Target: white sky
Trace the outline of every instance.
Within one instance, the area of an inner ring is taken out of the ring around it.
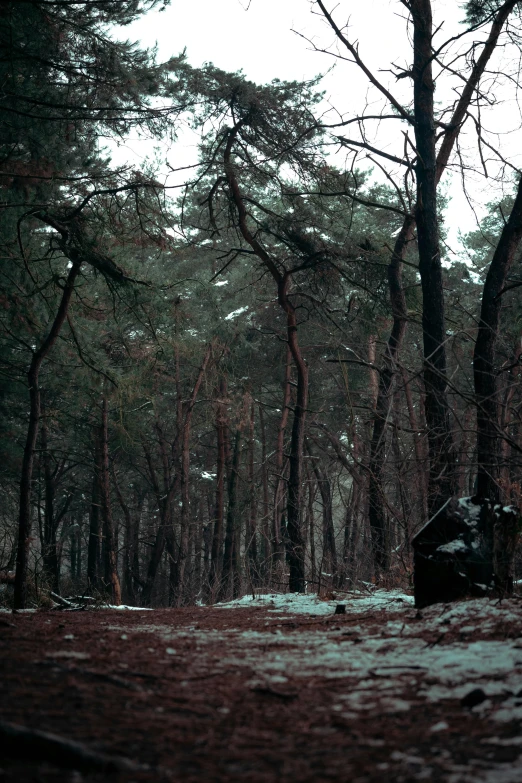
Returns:
[[[196,67],[208,61],[227,71],[243,70],[248,78],[262,84],[276,78],[283,80],[301,80],[326,72],[336,63],[333,71],[326,75],[323,85],[330,103],[341,112],[353,115],[361,112],[366,102],[376,97],[368,88],[367,81],[355,65],[316,51],[299,33],[313,40],[317,47],[335,50],[333,33],[320,16],[312,13],[314,4],[308,0],[174,0],[165,11],[151,13],[123,31],[126,38],[140,40],[143,46],[154,46],[157,42],[161,61],[186,49],[189,63]],[[403,7],[398,0],[340,0],[336,6],[332,0],[327,7],[334,8],[337,23],[349,21],[352,39],[359,42],[361,57],[398,98],[406,100],[411,94],[411,83],[408,78],[398,82],[387,70],[392,62],[407,68],[411,60],[411,45],[408,40]],[[449,245],[456,248],[458,230],[466,231],[475,228],[475,219],[463,195],[458,178],[453,177],[448,185],[452,201],[449,217],[450,229]],[[437,40],[441,42],[462,29],[458,25],[464,14],[457,0],[433,0],[434,25],[443,25]],[[399,122],[372,128],[379,146],[387,145],[390,151],[401,156],[403,141]],[[499,130],[508,126],[517,127],[519,118],[516,104],[497,106],[488,118],[489,125],[496,123]],[[194,139],[184,134],[173,151],[166,153],[171,163],[183,165],[195,160]],[[474,175],[470,188],[481,215],[481,205],[495,197],[493,182]],[[130,139],[127,147],[115,156],[117,162],[147,153],[150,148]],[[455,80],[445,88],[441,79],[435,97],[444,104],[454,96]],[[521,140],[516,135],[503,140],[508,156],[513,157],[514,150],[522,148]],[[483,34],[474,38],[483,40]]]

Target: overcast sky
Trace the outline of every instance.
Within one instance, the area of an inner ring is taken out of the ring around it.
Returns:
[[[261,84],[276,78],[283,80],[303,80],[327,72],[323,85],[330,103],[339,111],[353,115],[361,111],[368,98],[375,98],[368,89],[366,80],[354,65],[314,50],[314,46],[335,51],[335,38],[321,17],[312,12],[314,4],[308,0],[173,0],[164,12],[153,12],[125,30],[125,36],[140,41],[145,46],[158,45],[160,60],[167,59],[186,49],[189,63],[196,67],[208,61],[227,71],[243,70],[247,77]],[[411,96],[411,83],[407,78],[398,82],[388,70],[391,63],[406,67],[410,66],[411,50],[404,14],[405,9],[398,0],[331,0],[338,23],[349,22],[352,39],[358,41],[362,58],[399,99]],[[450,244],[456,246],[458,228],[465,231],[474,228],[474,215],[467,205],[458,178],[453,176],[448,185],[452,198]],[[457,0],[433,0],[434,26],[442,25],[437,41],[442,42],[459,31],[463,13]],[[476,176],[470,189],[480,209],[480,203],[493,198],[492,182]],[[168,153],[172,163],[187,162],[195,157],[192,140],[184,135],[176,151]],[[400,155],[398,128],[380,127],[379,143]],[[506,123],[517,127],[519,116],[511,117],[515,109],[497,107],[492,117],[505,128]],[[117,159],[143,155],[145,147],[131,140],[127,150],[120,150]],[[452,96],[453,83],[445,97],[442,85],[437,89],[436,98],[443,103]],[[522,147],[517,138],[518,150]]]

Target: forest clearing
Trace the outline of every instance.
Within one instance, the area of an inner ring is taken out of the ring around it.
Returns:
[[[208,607],[132,611],[104,609],[71,612],[51,610],[0,615],[1,783],[73,781],[250,781],[379,783],[383,781],[443,781],[447,783],[516,783],[522,776],[522,603],[518,597],[499,601],[479,599],[415,610],[411,597],[398,591],[376,591],[320,600],[315,596],[269,595]],[[81,743],[72,753],[29,734],[16,742],[6,729],[13,724]],[[334,613],[339,603],[346,607],[343,614]]]

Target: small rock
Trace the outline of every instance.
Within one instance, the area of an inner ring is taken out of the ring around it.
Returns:
[[[334,614],[346,614],[346,605],[344,604],[337,604],[335,610]]]
[[[475,688],[466,694],[461,700],[461,705],[471,709],[476,706],[480,704],[488,698],[482,688]]]

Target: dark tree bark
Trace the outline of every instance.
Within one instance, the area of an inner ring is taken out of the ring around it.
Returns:
[[[215,424],[217,440],[216,485],[216,492],[212,540],[211,559],[209,581],[212,599],[220,579],[222,570],[224,519],[225,480],[226,464],[226,445],[228,422],[227,423],[226,407],[227,387],[225,378],[221,378],[218,393],[218,398],[215,404],[215,413],[216,419]]]
[[[252,586],[257,586],[259,582],[259,571],[257,537],[257,493],[255,483],[255,410],[254,402],[252,399],[250,407],[249,430],[248,474],[249,508],[249,513],[248,522],[246,530],[246,544],[245,548],[248,565],[248,570],[250,581]]]
[[[407,249],[413,238],[415,222],[413,217],[409,217],[405,221],[396,240],[391,262],[388,267],[388,281],[393,318],[392,330],[386,345],[381,368],[370,446],[369,473],[369,518],[375,575],[378,582],[389,565],[387,553],[385,505],[383,495],[383,477],[386,447],[386,433],[393,392],[393,382],[396,374],[398,354],[403,341],[407,323],[407,309],[405,296],[402,284],[402,265]]]
[[[77,585],[81,579],[81,548],[80,527],[77,522],[71,525],[69,533],[70,539],[70,574],[72,582]]]
[[[378,575],[384,565],[381,555],[385,513],[382,485],[386,438],[386,425],[392,397],[392,389],[398,354],[402,345],[407,325],[407,309],[402,283],[402,265],[409,245],[413,239],[415,227],[415,215],[407,216],[396,240],[388,270],[388,280],[393,320],[392,330],[386,346],[381,367],[378,395],[375,410],[371,442],[370,463],[369,509],[375,567]],[[455,143],[467,115],[468,108],[481,78],[496,47],[505,22],[516,5],[516,0],[510,0],[500,7],[493,21],[488,38],[465,84],[450,121],[446,127],[436,160],[436,180],[438,184],[447,165]]]
[[[223,565],[220,594],[220,600],[224,600],[231,596],[235,598],[239,597],[241,587],[239,521],[237,511],[237,489],[241,451],[242,430],[238,428],[235,435],[232,461],[228,481],[228,502],[224,548]]]
[[[428,502],[428,512],[431,517],[456,491],[456,477],[454,451],[447,392],[447,373],[444,293],[440,252],[437,201],[436,126],[434,116],[434,86],[432,70],[432,17],[430,0],[412,0],[410,7],[413,23],[413,67],[415,134],[417,157],[416,169],[417,189],[416,217],[420,272],[423,301],[422,326],[423,330],[425,406],[430,462]]]
[[[522,338],[519,337],[516,342],[511,362],[511,367],[506,382],[506,386],[503,397],[501,420],[501,432],[505,435],[512,435],[512,406],[513,400],[520,376],[520,371],[522,352]],[[503,437],[501,443],[500,483],[505,496],[505,500],[509,503],[513,501],[512,492],[512,474],[514,466],[514,461],[509,458],[513,453],[513,446],[510,440],[512,439],[517,442],[516,436],[512,438]]]
[[[117,536],[112,511],[110,492],[110,478],[108,428],[108,396],[104,394],[102,402],[100,434],[100,475],[99,480],[101,500],[101,508],[103,524],[105,549],[105,582],[110,588],[112,605],[121,605],[121,591],[118,573],[117,554]]]
[[[268,476],[267,452],[266,437],[266,430],[262,405],[259,405],[259,416],[261,436],[261,468],[263,523],[261,528],[260,569],[260,575],[266,577],[270,570],[269,565],[271,558],[270,533],[269,481]]]
[[[162,479],[161,486],[152,458],[149,448],[144,444],[142,444],[147,464],[149,476],[159,511],[159,524],[149,558],[146,577],[142,592],[142,602],[146,605],[150,605],[155,582],[159,566],[161,562],[169,529],[172,525],[172,502],[179,488],[179,475],[171,476],[171,470],[167,452],[167,444],[161,426],[157,420],[155,427],[158,438],[158,446],[161,457]]]
[[[272,531],[272,556],[271,573],[278,579],[284,563],[284,544],[281,526],[284,505],[285,491],[285,484],[284,473],[285,465],[284,444],[290,409],[291,395],[291,380],[292,358],[290,348],[287,347],[285,366],[285,372],[283,384],[283,400],[277,437],[275,459],[275,476],[274,499]]]
[[[52,591],[59,594],[60,590],[59,581],[59,559],[57,545],[57,526],[55,522],[55,486],[51,464],[51,458],[48,448],[48,434],[43,403],[41,398],[42,422],[40,436],[44,478],[44,504],[43,527],[42,556],[44,572],[51,580],[51,587]]]
[[[307,514],[306,523],[309,531],[310,553],[310,572],[311,584],[315,585],[317,581],[316,552],[315,531],[315,524],[314,503],[317,486],[315,480],[313,482],[312,473],[307,465],[307,484],[308,488],[307,509]]]
[[[93,448],[93,472],[91,496],[91,501],[89,511],[89,530],[88,547],[87,580],[89,589],[99,590],[101,587],[101,559],[102,537],[103,537],[101,517],[101,500],[99,480],[100,470],[100,448],[98,427],[96,427]]]
[[[500,417],[495,359],[495,350],[499,332],[503,290],[522,237],[522,179],[519,183],[514,204],[509,218],[503,229],[489,268],[483,290],[478,332],[475,346],[473,362],[474,380],[477,411],[477,496],[483,499],[490,499],[495,505],[500,499],[499,479],[500,475]]]
[[[289,587],[291,592],[305,593],[305,556],[301,516],[303,474],[303,456],[306,416],[308,401],[308,370],[298,342],[296,312],[288,297],[289,276],[285,274],[279,284],[279,301],[287,315],[287,335],[289,345],[297,372],[297,386],[290,446],[287,512],[287,558],[290,570]]]
[[[61,548],[58,539],[58,531],[61,523],[68,511],[74,496],[71,491],[63,501],[61,509],[57,510],[56,503],[57,488],[63,475],[66,459],[59,460],[53,469],[52,461],[48,443],[48,431],[44,403],[44,397],[42,393],[41,398],[41,428],[40,432],[41,460],[43,464],[44,482],[44,509],[42,531],[42,556],[44,572],[51,581],[51,588],[53,592],[60,594],[60,570]]]
[[[181,496],[180,543],[175,566],[173,592],[173,606],[180,606],[184,599],[184,583],[186,566],[189,552],[189,543],[191,522],[190,517],[190,437],[193,411],[206,370],[212,355],[212,345],[209,344],[193,388],[192,393],[185,410],[181,436],[181,462],[180,485]]]
[[[18,526],[18,544],[14,596],[14,609],[26,609],[27,597],[27,576],[32,527],[31,510],[31,491],[35,452],[40,421],[41,407],[39,377],[42,364],[56,342],[66,318],[76,278],[80,270],[81,261],[74,261],[70,269],[63,290],[59,307],[48,334],[39,348],[33,354],[27,377],[30,397],[30,414],[22,465],[20,485],[20,502]]]
[[[136,581],[133,575],[133,554],[135,531],[135,524],[133,521],[130,509],[123,496],[117,479],[116,472],[113,465],[112,471],[113,483],[117,498],[123,513],[125,522],[124,529],[124,555],[123,570],[122,591],[123,601],[129,605],[136,605],[137,598],[135,588]]]
[[[313,460],[315,474],[319,491],[321,496],[322,506],[323,538],[323,556],[322,558],[323,568],[332,575],[332,584],[336,586],[338,578],[338,567],[334,526],[333,521],[333,515],[332,496],[330,479],[325,471],[323,471],[318,462],[318,458]]]

